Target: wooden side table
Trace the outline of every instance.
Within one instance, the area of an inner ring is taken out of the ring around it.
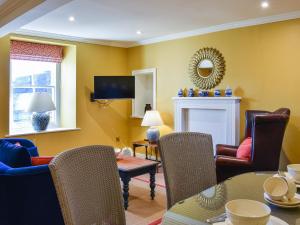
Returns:
[[[129,187],[129,183],[132,177],[133,177],[149,173],[150,177],[150,181],[149,185],[150,189],[150,196],[152,200],[154,199],[155,195],[155,179],[156,169],[159,163],[160,162],[156,162],[137,158],[128,156],[124,157],[126,156],[120,158],[117,162],[120,177],[123,183],[123,189],[124,207],[126,211],[128,207]]]
[[[139,147],[144,147],[145,149],[145,153],[146,157],[144,158],[149,159],[148,156],[148,148],[150,148],[154,149],[155,155],[155,161],[161,162],[158,159],[158,144],[156,143],[151,143],[147,141],[143,140],[141,141],[136,141],[132,143],[133,147],[133,155],[135,158],[136,154],[136,148]]]

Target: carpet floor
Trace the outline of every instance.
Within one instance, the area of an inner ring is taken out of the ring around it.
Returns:
[[[166,196],[164,184],[163,173],[157,173],[156,178],[156,186],[155,191],[156,195],[154,200],[151,200],[150,195],[149,179],[149,175],[143,175],[136,178],[131,179],[129,190],[129,206],[126,212],[126,219],[127,225],[147,225],[152,222],[162,217],[166,210]]]

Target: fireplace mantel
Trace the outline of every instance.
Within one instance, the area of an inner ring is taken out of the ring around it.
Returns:
[[[214,148],[216,144],[220,144],[239,145],[240,115],[240,105],[241,97],[233,97],[173,97],[174,104],[175,110],[174,114],[175,130],[176,132],[189,131],[208,133],[212,135]]]

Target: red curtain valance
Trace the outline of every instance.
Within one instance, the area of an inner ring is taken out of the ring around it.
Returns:
[[[48,62],[61,63],[63,58],[63,46],[54,45],[38,43],[27,42],[14,40],[11,40],[10,57],[12,59],[22,60],[41,61]]]

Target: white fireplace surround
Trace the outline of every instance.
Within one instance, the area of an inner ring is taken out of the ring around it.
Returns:
[[[174,114],[175,130],[177,132],[190,131],[212,134],[214,149],[215,149],[216,144],[220,144],[239,145],[240,115],[240,105],[241,97],[173,97],[175,110]]]

